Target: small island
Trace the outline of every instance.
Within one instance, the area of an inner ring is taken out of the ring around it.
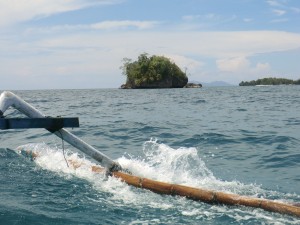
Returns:
[[[163,56],[158,56],[154,55],[149,57],[147,53],[144,53],[139,56],[137,61],[132,61],[131,59],[125,58],[123,60],[122,72],[126,77],[126,83],[121,86],[122,89],[136,89],[159,88],[179,88],[188,87],[186,88],[195,87],[203,87],[199,84],[188,83],[188,79],[186,74],[174,63],[169,59]]]
[[[242,81],[240,84],[239,82],[239,86],[252,86],[269,85],[300,85],[300,79],[294,81],[294,80],[283,78],[275,78],[269,77],[271,78],[264,78],[256,80],[248,81]]]

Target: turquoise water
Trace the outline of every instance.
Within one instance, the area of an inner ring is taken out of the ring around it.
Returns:
[[[123,90],[117,89],[20,91],[14,92],[45,114],[51,116],[80,117],[80,128],[69,129],[75,134],[121,164],[137,175],[162,181],[175,183],[288,202],[300,202],[300,86],[271,86],[267,87],[221,87],[194,89]],[[268,212],[258,209],[209,204],[191,201],[181,197],[165,196],[128,186],[116,179],[93,173],[87,168],[82,168],[75,171],[67,167],[63,157],[61,140],[43,129],[30,130],[0,130],[0,224],[300,224],[299,218]],[[65,143],[66,158],[84,161],[88,166],[94,163],[71,146]],[[35,162],[20,154],[17,149],[34,149],[42,152]],[[17,112],[10,109],[5,114],[8,118],[22,116]]]

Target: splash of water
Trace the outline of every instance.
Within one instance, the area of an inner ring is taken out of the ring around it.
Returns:
[[[198,154],[199,150],[195,148],[187,148],[181,147],[177,149],[172,148],[166,144],[160,143],[155,139],[152,139],[144,143],[143,148],[144,157],[137,157],[130,155],[127,157],[123,156],[117,160],[123,167],[127,168],[135,174],[144,177],[166,182],[180,184],[194,187],[198,187],[241,194],[245,194],[255,196],[260,196],[265,195],[265,191],[261,189],[258,185],[251,184],[247,185],[241,183],[237,181],[225,181],[216,178],[210,170],[206,167],[205,163]]]
[[[34,158],[37,166],[54,172],[68,179],[75,177],[86,180],[91,183],[93,188],[102,193],[109,193],[109,199],[89,199],[92,201],[105,201],[113,207],[123,207],[129,205],[138,209],[146,207],[155,208],[162,210],[168,210],[175,209],[181,212],[182,215],[200,218],[214,217],[226,213],[236,220],[244,221],[250,219],[261,217],[266,221],[274,221],[273,217],[264,218],[267,216],[260,210],[241,210],[237,208],[230,209],[224,206],[212,206],[202,205],[199,210],[199,203],[191,203],[182,198],[167,197],[150,192],[134,188],[112,177],[106,177],[104,173],[99,174],[92,172],[91,167],[97,165],[77,153],[67,150],[66,155],[67,160],[73,160],[83,165],[75,169],[67,166],[62,150],[56,147],[51,147],[43,143],[23,145],[17,148],[17,152],[22,153],[28,151],[39,152],[38,157]],[[134,174],[140,176],[165,182],[176,183],[191,186],[224,191],[255,196],[275,195],[280,196],[280,193],[263,190],[259,186],[251,184],[247,185],[236,181],[224,181],[216,178],[210,170],[206,167],[205,163],[198,154],[200,151],[195,148],[181,148],[175,149],[160,143],[156,140],[152,139],[144,143],[143,148],[144,157],[128,156],[122,156],[116,160],[125,168],[127,168]],[[287,196],[281,194],[281,197],[287,198]],[[290,196],[291,199],[296,196]]]
[[[93,180],[96,174],[92,172],[91,167],[97,165],[84,157],[81,156],[77,153],[67,149],[65,157],[62,150],[56,147],[51,147],[43,143],[32,143],[17,147],[17,152],[21,154],[26,154],[30,151],[38,155],[35,158],[35,163],[41,168],[55,172],[62,176],[69,178],[74,176],[85,179],[91,181]],[[69,166],[66,161],[65,158],[70,162],[77,162],[75,163],[81,166],[74,168],[74,166]]]
[[[138,158],[131,155],[130,158],[122,157],[118,160],[119,163],[130,170],[135,174],[145,177],[163,181],[184,184],[191,184],[191,180],[198,180],[203,182],[207,179],[215,179],[211,171],[207,169],[204,162],[198,156],[196,148],[184,148],[174,149],[164,144],[159,144],[156,140],[152,139],[144,143],[143,148],[144,158]]]
[[[236,181],[226,181],[216,178],[210,170],[206,167],[205,163],[198,154],[199,150],[195,148],[182,148],[175,149],[154,139],[145,142],[143,146],[144,157],[137,157],[133,155],[123,156],[117,159],[123,168],[127,168],[135,175],[165,182],[178,184],[195,187],[204,188],[221,191],[256,197],[270,198],[290,198],[286,195],[281,195],[275,191],[268,191],[255,184],[246,184]],[[20,153],[26,151],[38,152],[38,156],[35,160],[36,164],[40,167],[57,173],[70,179],[73,176],[86,180],[92,183],[97,190],[111,193],[121,199],[122,195],[128,197],[126,201],[130,201],[134,197],[127,193],[136,194],[135,192],[130,191],[130,187],[114,178],[107,178],[104,173],[99,174],[92,172],[91,167],[96,166],[96,164],[76,153],[69,150],[66,151],[66,157],[68,161],[76,162],[82,166],[75,168],[66,164],[62,150],[56,147],[51,147],[43,143],[33,144],[22,145],[16,149]]]

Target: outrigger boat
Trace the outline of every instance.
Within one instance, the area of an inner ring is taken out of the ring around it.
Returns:
[[[79,150],[92,158],[101,165],[97,165],[91,166],[91,171],[98,173],[103,173],[116,178],[128,184],[138,188],[147,189],[159,194],[173,195],[182,196],[194,200],[214,204],[237,205],[264,209],[265,210],[300,217],[300,205],[295,203],[295,204],[276,201],[260,198],[251,197],[211,190],[186,186],[178,184],[173,184],[145,178],[133,175],[126,168],[122,168],[120,164],[114,161],[107,156],[68,131],[63,127],[79,127],[79,122],[78,118],[55,118],[46,116],[29,104],[16,95],[11,92],[5,91],[0,96],[0,129],[14,129],[37,128],[44,128],[61,138]],[[4,113],[9,107],[13,107],[28,116],[29,118],[12,119],[4,118]],[[74,169],[81,167],[84,163],[71,160],[67,160],[68,164]],[[31,150],[24,150],[26,154],[30,155],[34,159],[39,156],[39,152]]]

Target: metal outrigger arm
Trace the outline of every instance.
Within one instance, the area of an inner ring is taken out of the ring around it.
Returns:
[[[25,128],[26,126],[29,128],[38,127],[38,128],[42,127],[53,133],[84,153],[100,163],[102,166],[106,167],[109,172],[115,171],[122,170],[121,166],[117,163],[101,152],[96,149],[62,127],[66,127],[68,121],[60,119],[47,117],[42,113],[13,93],[8,91],[4,91],[0,96],[0,118],[3,118],[5,112],[9,107],[13,107],[30,118],[34,118],[32,121],[28,120],[23,120],[21,126],[16,119],[9,121],[9,119],[2,123],[3,125],[2,129],[17,128]],[[36,118],[44,118],[44,120],[38,119]],[[42,122],[45,125],[41,125]],[[7,125],[9,122],[9,126]]]

